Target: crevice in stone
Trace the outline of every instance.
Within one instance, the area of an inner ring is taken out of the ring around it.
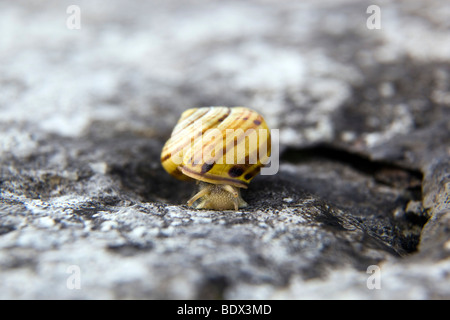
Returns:
[[[415,188],[420,187],[423,176],[419,170],[415,170],[403,167],[393,163],[385,161],[371,160],[370,158],[360,154],[354,153],[325,144],[319,144],[319,145],[307,148],[300,149],[292,148],[287,148],[281,156],[281,161],[296,163],[303,162],[319,158],[325,159],[345,164],[362,173],[373,176],[377,182],[384,184],[390,184],[396,186],[396,182],[408,183],[410,188]],[[393,177],[389,178],[389,173],[399,172],[403,181],[394,181]],[[421,199],[421,194],[418,194],[418,199]]]
[[[429,218],[420,211],[411,210],[409,204],[414,203],[422,204],[422,173],[418,170],[403,167],[397,164],[386,161],[380,161],[372,160],[366,156],[324,144],[301,149],[287,148],[280,157],[281,164],[304,165],[308,167],[320,167],[322,163],[327,165],[323,171],[332,169],[332,163],[341,168],[349,168],[371,183],[363,184],[356,188],[348,186],[348,190],[338,190],[334,192],[328,190],[338,189],[340,184],[346,184],[352,180],[331,181],[327,184],[318,181],[324,177],[317,177],[318,182],[314,182],[314,172],[310,173],[303,184],[306,188],[310,188],[309,192],[317,194],[323,199],[339,208],[349,212],[364,223],[370,224],[369,230],[383,238],[390,234],[395,236],[398,245],[408,253],[416,252],[419,242],[421,230]],[[378,220],[382,220],[390,225],[389,231],[376,225]],[[342,173],[335,172],[334,177]],[[388,194],[389,190],[393,194]]]

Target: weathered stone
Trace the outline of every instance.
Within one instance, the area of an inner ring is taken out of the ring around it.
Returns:
[[[381,29],[369,30],[366,25],[370,1],[298,2],[214,2],[182,1],[109,3],[80,1],[81,30],[66,28],[67,6],[56,0],[22,6],[11,1],[0,4],[0,87],[0,298],[86,298],[148,298],[171,299],[202,298],[277,298],[448,299],[450,295],[449,274],[450,233],[449,174],[450,116],[449,5],[436,1],[381,2]],[[176,181],[163,170],[159,161],[161,149],[183,109],[207,105],[244,105],[260,111],[272,128],[280,129],[280,171],[276,176],[257,176],[243,195],[250,207],[237,211],[222,212],[190,209],[184,203],[194,192],[195,184]]]

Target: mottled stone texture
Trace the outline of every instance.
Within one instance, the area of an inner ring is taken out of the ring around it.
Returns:
[[[450,19],[450,4],[442,1],[268,1],[1,1],[0,10],[0,299],[140,298],[289,299],[315,298],[405,299],[450,299]],[[258,176],[243,194],[250,206],[236,212],[193,210],[183,205],[195,190],[195,184],[173,180],[158,163],[161,149],[183,109],[209,105],[248,106],[262,113],[271,127],[280,130],[280,171],[276,176]],[[376,4],[381,10],[381,29],[369,30],[366,25],[368,5]],[[81,13],[81,30],[66,27],[68,5],[78,5]]]

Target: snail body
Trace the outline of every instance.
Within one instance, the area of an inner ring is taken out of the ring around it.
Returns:
[[[197,209],[227,210],[232,209],[237,210],[247,205],[240,195],[240,188],[247,189],[250,182],[259,172],[261,168],[268,162],[271,150],[270,139],[270,131],[265,121],[261,115],[251,109],[243,107],[206,107],[189,109],[183,112],[170,137],[163,148],[161,158],[162,165],[167,172],[176,178],[182,180],[197,180],[200,189],[187,203]]]

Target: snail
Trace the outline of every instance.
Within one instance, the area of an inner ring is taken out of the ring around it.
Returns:
[[[164,169],[171,175],[180,180],[197,180],[200,189],[192,198],[188,200],[187,204],[197,209],[236,210],[247,206],[240,193],[241,188],[247,189],[250,182],[268,161],[271,153],[271,142],[270,131],[263,117],[255,111],[245,107],[204,107],[189,109],[183,112],[173,130],[171,136],[162,149],[161,162]]]

